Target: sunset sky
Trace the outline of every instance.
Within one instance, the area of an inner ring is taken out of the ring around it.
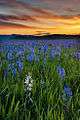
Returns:
[[[0,34],[32,34],[38,35],[49,34],[80,34],[80,0],[0,0]]]

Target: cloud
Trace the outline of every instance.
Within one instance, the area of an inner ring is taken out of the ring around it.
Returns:
[[[36,27],[33,27],[29,26],[16,23],[8,22],[6,22],[0,21],[0,29],[1,27],[4,28],[11,28],[9,27],[14,28],[19,28],[17,29],[22,28],[25,29],[23,28],[28,29],[36,29]]]
[[[47,9],[39,7],[40,6],[34,6],[30,3],[27,3],[27,2],[12,0],[14,1],[8,0],[3,0],[3,4],[4,2],[6,6],[11,6],[12,7],[12,5],[14,9],[13,10],[13,11],[12,10],[11,8],[11,10],[12,12],[16,11],[15,12],[17,16],[18,14],[18,16],[22,14],[20,13],[21,11],[19,13],[19,10],[25,11],[23,12],[23,16],[20,17],[24,17],[21,19],[25,18],[23,19],[30,18],[28,19],[33,19],[33,21],[35,21],[34,18],[35,16],[34,17],[32,13],[31,17],[30,15],[27,15],[27,10],[34,12],[35,15],[37,16],[43,16],[43,19],[45,16],[45,18],[49,17],[56,18],[60,17],[60,16],[63,18],[67,18],[66,19],[71,17],[68,15],[63,14],[65,15],[61,15],[63,16],[60,15],[56,15],[56,13],[52,10]],[[64,4],[64,10],[68,11],[69,12],[75,12],[75,9],[74,9],[70,7],[68,7],[68,4],[66,8]],[[55,2],[61,1],[63,0],[54,0],[53,1],[53,2],[57,1]],[[43,0],[44,1],[51,1],[53,0]],[[40,1],[42,1],[40,0],[38,0]]]
[[[17,27],[20,28],[18,27],[26,28],[27,26],[22,25],[14,23],[8,22],[4,22],[0,20],[0,27],[4,27],[2,28],[7,27]]]
[[[51,11],[44,8],[42,8],[38,6],[33,6],[32,4],[25,2],[27,3],[25,3],[21,1],[16,1],[18,2],[14,1],[16,0],[12,1],[9,2],[9,0],[5,1],[7,0],[4,0],[4,2],[2,2],[3,6],[9,7],[8,10],[9,8],[12,12],[12,7],[14,12],[15,9],[16,14],[17,16],[17,10],[19,15],[19,11],[18,10],[26,11],[29,10],[35,13],[36,14],[48,15],[52,13],[49,12]],[[1,7],[1,2],[0,5]]]
[[[38,14],[47,15],[51,13],[47,10],[43,8],[35,7],[37,6],[32,6],[31,4],[22,2],[17,2],[16,5],[17,5],[21,8],[23,8],[31,10],[36,13]]]
[[[24,21],[37,22],[37,19],[34,18],[28,15],[17,16],[13,15],[0,15],[0,20],[2,20],[6,22],[9,21]]]
[[[36,30],[37,34],[34,34],[38,36],[39,34],[39,36],[42,35],[50,35],[50,33],[49,32],[41,31],[37,31]]]
[[[65,11],[72,12],[76,12],[76,10],[69,7],[68,7],[64,9]]]
[[[69,33],[77,31],[77,32],[79,31],[80,23],[80,16],[79,12],[80,10],[78,6],[77,8],[78,4],[76,4],[75,3],[75,8],[73,2],[79,3],[79,0],[60,0],[27,0],[0,0],[0,11],[3,11],[1,12],[0,13],[0,28],[2,28],[4,29],[3,31],[7,32],[7,27],[8,29],[9,27],[9,31],[8,32],[13,33],[11,32],[20,33],[18,32],[27,33],[41,34],[60,33]],[[10,32],[10,29],[15,29],[14,31]],[[64,6],[62,7],[60,9],[60,6]],[[3,29],[0,29],[0,32],[1,34],[1,30]],[[32,1],[34,1],[34,3],[32,3]],[[35,3],[36,1],[38,4]],[[71,3],[72,1],[72,5]],[[40,2],[40,6],[39,4]],[[69,4],[70,2],[70,6]],[[20,28],[22,29],[19,29]]]

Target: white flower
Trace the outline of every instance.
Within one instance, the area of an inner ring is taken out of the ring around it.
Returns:
[[[32,89],[33,84],[33,80],[31,74],[29,72],[28,75],[27,74],[24,82],[25,90],[31,91]]]

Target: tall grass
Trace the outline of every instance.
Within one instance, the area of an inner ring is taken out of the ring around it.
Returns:
[[[15,76],[14,77],[11,71],[10,72],[9,70],[7,75],[5,69],[6,71],[9,63],[7,62],[5,53],[0,53],[0,58],[1,62],[0,69],[0,119],[3,120],[79,120],[80,118],[80,61],[74,58],[72,54],[73,54],[73,50],[67,49],[63,49],[63,50],[60,57],[56,56],[54,59],[50,59],[47,54],[47,58],[45,64],[42,60],[42,57],[41,60],[38,62],[33,61],[31,62],[27,61],[26,58],[25,58],[23,62],[24,66],[22,72],[19,72],[17,67],[17,72]],[[33,81],[32,87],[31,91],[26,88],[28,87],[24,84],[26,75],[28,76],[29,72]],[[72,96],[66,96],[65,92],[64,91],[64,84],[68,84],[70,87],[72,91]],[[59,65],[65,69],[65,75],[63,79],[61,77],[58,73],[57,70],[57,66]]]

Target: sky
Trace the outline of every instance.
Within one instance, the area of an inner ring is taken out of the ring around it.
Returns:
[[[80,0],[0,0],[0,34],[23,34],[36,35],[53,34],[80,34]]]

